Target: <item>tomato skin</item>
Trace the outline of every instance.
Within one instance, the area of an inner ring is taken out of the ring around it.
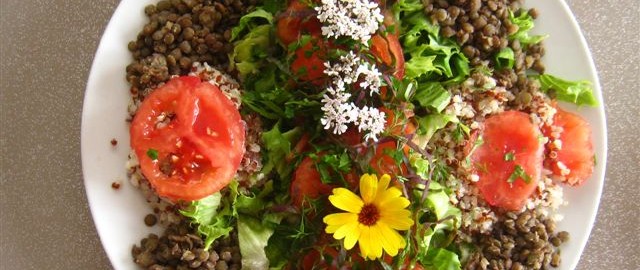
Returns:
[[[490,205],[508,210],[517,211],[523,207],[527,199],[535,190],[542,171],[543,154],[544,148],[538,138],[540,134],[538,127],[531,122],[528,114],[516,111],[506,111],[489,117],[485,120],[481,135],[483,142],[471,154],[472,168],[479,177],[479,181],[476,184],[484,198]],[[528,184],[521,177],[509,184],[509,178],[514,172],[516,166],[520,166],[531,179]],[[515,160],[505,160],[505,156],[509,153],[514,153]]]
[[[289,5],[286,11],[281,16],[277,23],[277,36],[283,44],[287,46],[292,43],[297,41],[302,34],[308,34],[315,37],[319,37],[321,33],[321,24],[317,18],[314,10],[297,0],[293,0]]]
[[[385,66],[389,70],[388,74],[392,74],[396,78],[401,80],[404,76],[405,68],[405,62],[401,45],[397,35],[389,33],[385,35],[379,34],[372,36],[371,40],[372,44],[370,49],[372,54],[377,58],[379,63]]]
[[[180,200],[191,201],[205,197],[221,189],[230,182],[239,166],[244,152],[244,125],[237,110],[231,101],[216,87],[195,77],[183,76],[171,80],[151,93],[140,106],[132,122],[130,130],[131,146],[136,153],[143,174],[159,196],[176,201]],[[157,125],[158,117],[168,114],[173,115],[164,126]],[[157,151],[158,158],[154,160],[146,154],[151,149]]]
[[[290,187],[290,194],[294,206],[300,209],[306,205],[305,199],[316,199],[322,196],[326,196],[332,192],[332,186],[322,183],[320,174],[316,168],[315,163],[310,157],[305,157],[295,170]]]
[[[591,126],[581,117],[573,113],[557,108],[557,112],[554,117],[554,126],[564,129],[560,134],[561,148],[553,150],[557,153],[557,158],[551,159],[549,163],[554,175],[558,176],[564,183],[575,186],[580,185],[592,175],[595,164],[594,158],[595,154],[593,148]],[[560,161],[570,170],[569,174],[563,177],[561,168],[557,165]]]
[[[394,158],[386,152],[390,151],[394,152],[397,151],[397,145],[395,141],[388,141],[386,142],[379,143],[376,147],[374,155],[370,161],[369,164],[372,169],[376,174],[380,176],[384,174],[389,174],[393,179],[397,175],[401,175],[408,170],[403,162],[399,167],[395,162]]]
[[[318,39],[313,39],[295,51],[295,58],[291,64],[291,71],[294,76],[297,76],[299,80],[311,82],[317,85],[321,84],[326,78],[324,71],[324,65],[326,54],[326,46],[324,42]]]

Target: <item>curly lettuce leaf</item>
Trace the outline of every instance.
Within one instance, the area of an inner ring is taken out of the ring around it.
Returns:
[[[598,102],[593,93],[591,82],[585,80],[577,81],[570,81],[559,78],[552,75],[542,74],[543,75],[533,76],[533,78],[537,79],[540,83],[541,90],[546,93],[551,94],[559,100],[573,103],[577,105],[598,106]]]
[[[509,39],[514,40],[518,40],[522,45],[537,44],[549,36],[547,35],[536,35],[530,36],[529,32],[534,26],[534,19],[530,16],[528,12],[523,12],[518,16],[516,17],[513,12],[509,9],[509,19],[514,25],[518,26],[518,30],[514,33],[509,36]]]
[[[454,83],[460,82],[469,75],[469,61],[461,52],[460,47],[453,41],[439,35],[439,27],[431,23],[421,9],[416,8],[422,3],[418,1],[400,1],[394,5],[394,10],[402,28],[401,41],[406,58],[406,79],[420,79],[420,81],[445,81]]]
[[[222,194],[218,192],[199,200],[191,202],[188,208],[184,210],[180,210],[180,213],[185,216],[191,218],[192,223],[197,224],[197,231],[204,237],[205,249],[208,249],[215,240],[221,237],[227,237],[229,233],[233,230],[233,220],[237,213],[234,205],[238,194],[237,189],[238,185],[237,181],[232,181],[229,185],[229,194],[223,198]]]

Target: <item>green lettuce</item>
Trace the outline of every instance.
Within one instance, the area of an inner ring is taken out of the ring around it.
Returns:
[[[238,230],[238,236],[239,246],[242,257],[242,269],[248,269],[252,270],[265,269],[269,268],[269,260],[265,252],[265,248],[267,245],[269,239],[274,231],[270,226],[266,226],[257,219],[253,217],[243,215],[239,215],[237,224]]]
[[[272,129],[266,132],[263,132],[262,137],[263,142],[266,149],[266,155],[267,161],[263,168],[262,173],[267,174],[275,169],[281,179],[288,179],[288,177],[291,173],[294,167],[286,159],[287,155],[291,152],[292,145],[299,139],[302,134],[302,130],[299,126],[283,133],[280,130],[280,122],[277,122]]]
[[[428,82],[419,84],[414,95],[413,100],[417,102],[420,106],[434,110],[438,113],[442,112],[444,110],[451,100],[451,95],[440,83],[436,82]]]
[[[534,26],[533,16],[532,18],[528,12],[523,12],[518,16],[516,17],[513,12],[509,9],[509,18],[513,25],[518,26],[518,30],[514,33],[509,36],[509,39],[514,40],[518,40],[522,45],[537,44],[549,36],[547,35],[536,35],[530,36],[529,32]]]
[[[514,53],[512,49],[508,47],[501,49],[495,56],[495,63],[496,69],[500,70],[501,69],[512,69],[515,62],[515,57]]]
[[[540,88],[543,92],[552,94],[559,100],[569,102],[578,105],[597,106],[598,102],[593,93],[591,82],[585,80],[577,81],[569,81],[547,74],[542,74],[544,75],[532,76],[540,82]]]
[[[273,24],[273,15],[265,10],[259,8],[254,11],[243,16],[239,21],[238,25],[232,28],[231,37],[231,41],[234,41],[243,31],[248,29],[250,30],[254,28],[258,25],[265,24],[263,23],[258,23],[261,21],[266,21],[267,24]]]
[[[199,200],[193,202],[184,210],[180,210],[180,213],[185,216],[191,218],[192,223],[197,225],[197,231],[205,238],[205,249],[208,249],[215,240],[221,237],[227,237],[234,227],[233,220],[237,213],[234,205],[238,194],[237,189],[238,185],[237,181],[232,181],[229,185],[229,194],[223,198],[222,194],[218,192]]]
[[[461,52],[460,47],[453,41],[439,35],[439,27],[431,23],[419,6],[423,6],[420,1],[407,0],[398,2],[394,5],[393,9],[397,18],[400,22],[402,31],[401,40],[406,59],[405,70],[407,79],[416,79],[420,81],[444,81],[454,83],[463,81],[469,74],[469,61]]]
[[[418,124],[418,132],[417,130],[418,135],[424,136],[424,139],[427,141],[439,130],[445,127],[450,123],[458,123],[459,119],[454,115],[434,113],[435,114],[431,114],[421,117],[416,117]]]
[[[256,73],[261,66],[263,60],[267,55],[267,51],[270,45],[271,25],[261,25],[254,28],[242,39],[235,43],[234,50],[230,57],[231,63],[238,71],[241,77],[244,77],[250,74]]]

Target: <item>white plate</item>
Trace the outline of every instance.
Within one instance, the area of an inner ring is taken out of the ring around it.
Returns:
[[[151,228],[144,225],[143,217],[151,211],[140,192],[128,183],[125,168],[129,146],[128,125],[125,121],[129,99],[128,85],[125,79],[125,67],[132,59],[127,47],[128,42],[134,39],[147,21],[143,11],[145,6],[156,1],[150,0],[125,0],[120,3],[109,23],[102,38],[93,63],[86,90],[83,111],[81,137],[82,159],[85,186],[94,221],[106,253],[115,269],[137,269],[132,260],[130,247],[150,232],[159,232],[158,226]],[[537,1],[529,0],[541,13],[536,23],[535,32],[549,34],[546,44],[545,64],[548,72],[571,80],[586,79],[592,82],[599,102],[603,100],[593,61],[584,39],[573,16],[565,3],[560,0]],[[572,239],[562,247],[562,260],[561,269],[574,269],[578,262],[591,230],[596,214],[603,184],[606,160],[606,127],[603,106],[595,108],[575,108],[563,103],[563,107],[572,109],[588,119],[593,129],[594,146],[598,161],[592,178],[579,188],[565,188],[565,199],[570,203],[559,212],[566,217],[559,225],[560,229],[569,231]],[[110,184],[119,180],[123,186],[118,190],[112,189]],[[114,148],[110,142],[114,138],[119,142]]]

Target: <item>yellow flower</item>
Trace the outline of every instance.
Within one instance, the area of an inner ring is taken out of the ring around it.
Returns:
[[[414,223],[410,217],[411,213],[406,208],[410,203],[406,198],[402,196],[402,192],[396,187],[389,187],[391,177],[384,173],[379,182],[376,175],[364,174],[360,180],[360,197],[349,190],[344,188],[333,188],[333,195],[329,196],[330,201],[335,207],[348,212],[331,214],[324,217],[323,221],[327,224],[325,231],[332,234],[334,238],[339,240],[344,238],[344,247],[349,250],[358,242],[362,258],[373,260],[382,257],[383,248],[389,256],[395,256],[406,244],[404,239],[397,230],[408,230]]]

